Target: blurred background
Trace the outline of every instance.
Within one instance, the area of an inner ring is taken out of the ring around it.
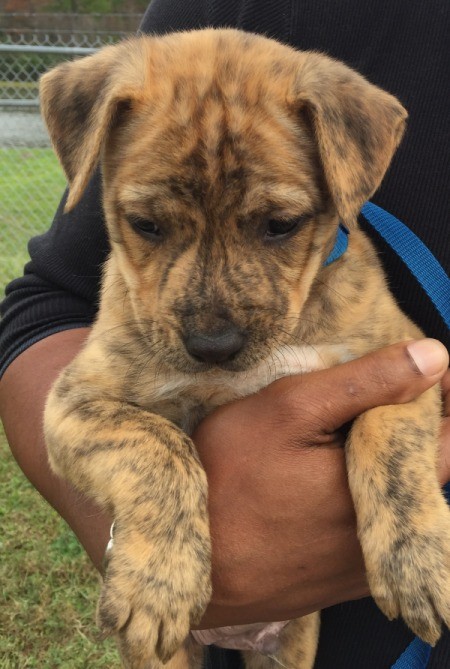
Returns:
[[[76,58],[91,53],[105,44],[115,42],[127,35],[135,32],[148,3],[144,0],[121,2],[117,0],[0,0],[0,282],[2,286],[21,271],[26,257],[26,244],[30,236],[46,229],[49,225],[65,184],[64,178],[51,149],[47,134],[39,115],[38,81],[41,74],[61,61]]]

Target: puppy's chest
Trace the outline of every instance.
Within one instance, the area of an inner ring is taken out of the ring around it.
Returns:
[[[282,347],[256,367],[244,372],[229,372],[218,369],[199,374],[191,375],[173,373],[159,376],[140,388],[137,400],[141,405],[175,423],[188,434],[191,434],[199,422],[217,407],[257,392],[274,381],[285,376],[302,374],[327,368],[353,358],[349,348],[340,344],[323,344],[315,346],[296,346]]]

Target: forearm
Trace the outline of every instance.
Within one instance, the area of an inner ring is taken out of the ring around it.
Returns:
[[[42,419],[45,402],[50,387],[62,369],[70,362],[80,349],[89,331],[86,327],[57,333],[33,345],[14,360],[6,371],[0,383],[0,410],[6,434],[12,453],[26,476],[35,487],[68,523],[77,536],[96,567],[100,569],[106,544],[109,536],[110,519],[91,502],[82,496],[65,481],[55,476],[49,467],[42,427]]]

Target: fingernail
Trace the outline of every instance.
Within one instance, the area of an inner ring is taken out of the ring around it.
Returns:
[[[411,342],[407,346],[407,351],[414,365],[423,376],[433,376],[443,371],[448,367],[449,361],[448,353],[443,344],[436,340],[432,339],[425,339]]]

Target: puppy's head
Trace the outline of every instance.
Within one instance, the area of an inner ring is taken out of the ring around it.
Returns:
[[[332,247],[339,220],[352,227],[361,206],[378,187],[402,135],[407,114],[395,98],[373,86],[344,65],[317,53],[298,52],[269,39],[232,30],[204,30],[159,37],[140,37],[106,49],[89,58],[60,66],[43,77],[41,85],[42,110],[56,151],[66,173],[70,188],[67,209],[76,205],[97,163],[101,163],[104,187],[104,206],[113,253],[127,289],[137,324],[158,356],[181,371],[201,370],[216,365],[236,371],[249,368],[291,340],[312,284]]]

